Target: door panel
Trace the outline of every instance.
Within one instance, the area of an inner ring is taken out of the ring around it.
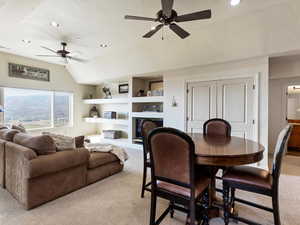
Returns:
[[[188,115],[187,128],[188,132],[195,133],[202,133],[202,128],[204,123],[208,120],[216,117],[216,82],[195,82],[197,83],[192,83],[188,85]]]
[[[228,80],[218,81],[218,117],[228,121],[232,127],[232,135],[249,139],[253,139],[254,137],[253,118],[254,120],[254,89],[253,91],[254,79],[235,79],[233,80]]]
[[[222,114],[223,112],[222,118],[228,121],[230,121],[236,123],[245,123],[245,110],[246,92],[246,88],[247,88],[245,84],[228,84],[230,85],[225,85],[223,86],[222,101],[223,99],[222,106]]]

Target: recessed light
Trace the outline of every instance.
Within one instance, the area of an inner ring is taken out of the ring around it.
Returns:
[[[108,46],[107,44],[100,44],[100,47],[105,48],[109,47]]]
[[[25,39],[21,40],[26,44],[30,44],[32,42],[29,40]]]
[[[233,6],[236,6],[240,4],[240,0],[231,0],[231,3],[229,3]]]
[[[53,21],[49,24],[52,26],[57,28],[61,25],[60,24],[54,21]]]

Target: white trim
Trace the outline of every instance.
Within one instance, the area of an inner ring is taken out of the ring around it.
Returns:
[[[216,76],[215,72],[209,75],[214,76],[214,78],[210,78],[208,77],[204,78],[200,78],[195,76],[195,78],[187,79],[184,81],[187,83],[199,82],[212,81],[227,80],[236,79],[247,78],[251,77],[252,78],[256,78],[254,77],[261,74],[259,72],[255,73],[248,73],[237,75],[239,74],[233,75],[226,75]]]
[[[55,92],[51,92],[51,107],[50,105],[51,109],[51,128],[54,128],[54,112],[55,98]]]
[[[187,121],[188,113],[188,96],[189,98],[188,93],[188,86],[190,82],[185,82],[184,85],[184,93],[185,91],[184,96],[184,122],[185,120],[184,127],[184,131],[187,132],[188,132],[188,119]]]
[[[290,74],[292,75],[287,75],[273,76],[275,77],[269,76],[270,81],[271,80],[281,79],[292,78],[300,78],[300,75],[294,75]]]
[[[255,133],[254,134],[254,140],[260,143],[260,138],[259,125],[259,118],[260,100],[259,101],[260,93],[260,73],[257,73],[257,74],[253,76],[254,80],[255,89],[254,92],[254,121],[255,119],[254,129]]]

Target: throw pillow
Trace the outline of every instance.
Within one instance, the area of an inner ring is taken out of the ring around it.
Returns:
[[[75,137],[75,140],[76,148],[83,148],[84,146],[85,137],[83,136],[79,136]]]
[[[27,132],[25,128],[22,124],[14,125],[14,124],[10,127],[13,129],[20,131],[22,133],[27,133]]]
[[[1,129],[0,132],[0,138],[7,141],[13,141],[14,136],[18,133],[20,132],[18,130],[8,129]]]
[[[70,137],[62,135],[52,133],[48,132],[44,132],[41,134],[45,135],[49,135],[54,141],[57,149],[57,151],[74,150],[76,147],[76,145],[75,138]]]
[[[35,151],[37,154],[38,155],[46,155],[51,154],[56,152],[56,146],[53,140],[50,136],[47,135],[33,136],[23,133],[19,133],[15,135],[13,140],[14,142],[15,143],[31,149]]]
[[[8,129],[8,127],[3,125],[0,125],[0,130],[4,129]]]

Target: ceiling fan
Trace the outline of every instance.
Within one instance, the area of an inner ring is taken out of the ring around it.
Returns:
[[[60,57],[64,59],[66,64],[67,62],[68,64],[68,60],[73,60],[79,62],[86,62],[86,60],[68,55],[72,53],[66,50],[67,44],[68,43],[62,42],[61,45],[62,45],[62,49],[56,51],[51,49],[47,47],[41,46],[43,48],[49,51],[50,51],[56,55],[38,55],[36,56],[43,57]]]
[[[212,15],[211,10],[206,10],[192,13],[178,16],[177,12],[173,9],[174,1],[175,0],[161,0],[162,6],[162,10],[158,11],[156,18],[152,18],[126,15],[124,19],[135,20],[139,20],[148,21],[159,22],[160,24],[155,27],[149,32],[142,37],[146,38],[150,38],[156,33],[164,26],[169,26],[170,29],[183,39],[184,39],[190,35],[190,33],[189,33],[176,24],[176,23],[192,21],[197,20],[210,19]]]

